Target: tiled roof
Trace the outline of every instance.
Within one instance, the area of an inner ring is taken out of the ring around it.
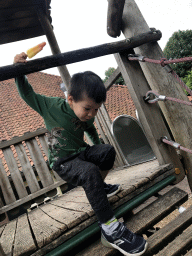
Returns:
[[[125,114],[130,115],[136,118],[135,106],[131,97],[128,91],[127,86],[123,85],[113,85],[109,90],[107,93],[107,99],[105,105],[107,109],[109,115],[112,121],[114,118],[120,115]]]
[[[16,136],[21,136],[27,132],[31,132],[35,131],[40,128],[45,128],[44,123],[42,117],[36,112],[32,109],[21,99],[19,95],[13,78],[5,81],[0,82],[0,93],[1,97],[0,104],[0,141],[9,140]],[[112,120],[117,116],[121,114],[126,114],[131,115],[135,118],[135,108],[132,100],[129,94],[126,86],[118,85],[113,85],[107,93],[107,100],[105,105],[108,111],[109,115]],[[33,87],[35,92],[49,96],[56,96],[64,98],[64,94],[60,87],[62,81],[59,76],[51,75],[41,72],[30,74],[27,76],[29,81]]]
[[[44,122],[41,116],[27,105],[20,97],[15,84],[14,79],[10,79],[0,83],[0,93],[1,97],[0,104],[0,141],[5,140],[9,140],[16,136],[21,136],[25,133],[35,131],[40,128],[44,128]],[[27,76],[29,81],[32,85],[34,90],[38,93],[46,95],[63,97],[63,93],[60,88],[61,78],[57,76],[47,74],[40,72],[32,74]]]

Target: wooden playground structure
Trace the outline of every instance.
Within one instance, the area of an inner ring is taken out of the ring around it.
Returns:
[[[123,218],[127,226],[134,232],[147,235],[152,227],[188,199],[188,194],[182,190],[174,187],[165,193],[164,189],[180,182],[187,176],[189,186],[192,191],[192,156],[188,153],[163,143],[162,138],[174,139],[179,144],[192,149],[192,109],[181,104],[169,102],[156,104],[149,104],[143,99],[149,90],[154,90],[163,95],[167,95],[187,101],[187,97],[177,81],[163,68],[154,64],[133,62],[128,60],[128,54],[136,54],[153,59],[160,59],[164,57],[162,51],[157,42],[161,37],[161,31],[149,28],[134,0],[109,0],[108,21],[108,34],[114,37],[119,36],[120,29],[125,36],[126,40],[65,53],[61,53],[52,29],[49,14],[49,5],[51,1],[41,0],[39,5],[34,1],[25,1],[24,7],[20,1],[16,7],[11,0],[6,2],[2,9],[13,6],[23,12],[34,12],[42,29],[38,31],[38,35],[45,34],[50,45],[53,55],[30,61],[25,64],[15,64],[0,68],[0,81],[13,78],[19,74],[27,74],[57,66],[64,84],[68,88],[70,77],[66,65],[72,63],[109,54],[113,54],[119,66],[105,85],[108,90],[122,73],[137,110],[139,118],[148,141],[156,157],[155,160],[132,166],[127,165],[125,158],[117,142],[111,132],[111,121],[104,105],[100,109],[96,119],[96,123],[104,142],[112,144],[117,152],[116,167],[107,177],[107,182],[121,184],[123,189],[109,200],[118,218]],[[69,185],[64,181],[52,170],[47,166],[48,150],[46,135],[46,128],[35,132],[26,134],[21,137],[16,137],[9,141],[1,141],[0,146],[5,159],[0,159],[0,255],[27,256],[36,256],[45,255],[49,256],[70,255],[86,256],[91,255],[120,255],[117,251],[104,247],[100,241],[100,230],[94,213],[89,204],[84,192],[80,187],[69,190]],[[147,237],[149,247],[145,255],[183,255],[187,256],[192,255],[192,216],[190,207],[161,229],[154,232]],[[131,211],[153,197],[153,202],[135,214]],[[7,176],[5,169],[5,163],[9,170],[11,178]],[[18,39],[10,36],[9,40],[16,41]],[[29,158],[33,163],[32,167]],[[30,34],[26,37],[30,38]]]

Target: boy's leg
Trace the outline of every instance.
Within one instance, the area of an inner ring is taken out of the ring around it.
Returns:
[[[100,173],[103,181],[104,181],[109,172],[109,170],[103,171],[105,170],[101,171],[100,169]]]
[[[109,172],[109,170],[113,167],[115,159],[116,153],[113,146],[112,146],[108,144],[98,144],[100,145],[95,145],[87,148],[83,154],[83,158],[85,161],[89,161],[93,163],[99,167],[100,171],[103,181]],[[121,186],[118,184],[110,185],[112,184],[106,184],[104,181],[104,188],[105,192],[107,195],[107,197],[110,197],[116,194],[121,190]]]
[[[111,208],[106,195],[103,182],[101,175],[99,171],[99,167],[92,163],[83,160],[78,157],[74,159],[66,162],[60,165],[60,170],[57,170],[58,175],[64,180],[71,184],[75,186],[82,186],[84,189],[87,197],[98,219],[101,223],[105,223],[106,222],[114,216],[114,214]]]
[[[100,174],[98,166],[90,162],[86,162],[78,157],[73,160],[61,164],[60,169],[57,173],[65,180],[70,183],[76,186],[83,186],[88,199],[99,221],[101,229],[102,235],[102,243],[106,246],[111,247],[117,249],[125,255],[130,256],[128,255],[137,256],[142,254],[145,252],[147,245],[146,241],[141,237],[133,233],[127,229],[125,225],[117,221],[111,208],[108,201],[106,194],[104,190],[104,186],[102,178]]]

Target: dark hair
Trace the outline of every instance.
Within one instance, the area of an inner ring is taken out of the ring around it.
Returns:
[[[93,99],[96,103],[106,102],[106,89],[103,82],[99,76],[94,73],[90,71],[85,71],[87,72],[78,73],[73,75],[71,79],[70,86],[68,92],[73,98],[75,102],[81,101],[83,98],[84,94],[89,98]]]

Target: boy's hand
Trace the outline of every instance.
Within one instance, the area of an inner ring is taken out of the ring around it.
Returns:
[[[27,55],[27,54],[23,52],[19,54],[17,54],[14,58],[14,62],[12,63],[25,63],[28,61],[26,60],[28,56]]]

